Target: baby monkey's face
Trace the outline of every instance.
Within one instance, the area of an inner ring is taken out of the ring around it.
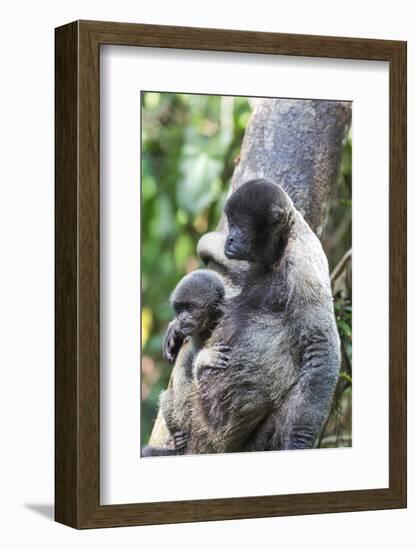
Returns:
[[[187,302],[182,302],[180,303],[174,303],[174,307],[176,315],[180,328],[184,335],[189,336],[197,334],[206,328],[209,315],[207,311],[207,307],[202,307],[203,304]]]
[[[202,269],[190,273],[181,279],[174,290],[170,298],[170,302],[175,312],[179,328],[185,336],[199,335],[209,329],[213,322],[218,316],[219,308],[224,296],[224,288],[221,279],[213,272]]]

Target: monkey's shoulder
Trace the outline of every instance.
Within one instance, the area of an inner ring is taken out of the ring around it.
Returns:
[[[274,269],[275,276],[274,283],[275,293],[278,299],[284,299],[287,307],[306,308],[318,303],[324,304],[331,302],[331,292],[328,262],[320,242],[304,221],[297,236],[289,241],[286,252],[281,264]]]

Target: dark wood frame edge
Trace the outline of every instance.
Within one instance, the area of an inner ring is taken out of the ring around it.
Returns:
[[[77,528],[89,528],[248,518],[398,508],[406,507],[406,42],[394,41],[252,32],[88,21],[77,21],[56,29],[55,78],[56,143],[55,180],[56,222],[55,436],[55,521]],[[390,66],[390,315],[389,488],[368,490],[120,505],[99,505],[99,153],[99,52],[101,44],[113,44],[188,49],[388,61]]]

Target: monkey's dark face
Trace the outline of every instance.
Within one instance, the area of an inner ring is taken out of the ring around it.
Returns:
[[[288,197],[281,187],[265,180],[253,180],[245,183],[232,194],[225,205],[225,213],[227,217],[229,229],[225,244],[224,253],[227,258],[235,260],[246,260],[252,262],[273,262],[278,253],[278,249],[281,238],[286,236],[291,225],[293,207]]]
[[[228,216],[229,231],[226,239],[224,251],[227,258],[237,260],[250,260],[252,256],[252,252],[255,247],[255,238],[256,232],[249,223],[248,221],[235,219],[230,216]]]
[[[209,313],[206,309],[202,307],[203,304],[188,302],[174,302],[173,305],[180,328],[184,335],[189,336],[197,334],[206,328],[206,325],[209,317]]]
[[[174,290],[170,299],[171,304],[175,311],[180,328],[184,335],[189,336],[200,334],[207,330],[219,315],[224,296],[224,286],[222,281],[217,274],[208,270],[201,269],[193,272],[183,277]]]

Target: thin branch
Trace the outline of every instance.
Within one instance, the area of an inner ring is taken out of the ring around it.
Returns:
[[[352,257],[352,249],[350,248],[344,255],[339,262],[332,272],[331,275],[331,282],[332,286],[338,277],[340,276],[348,262]]]

